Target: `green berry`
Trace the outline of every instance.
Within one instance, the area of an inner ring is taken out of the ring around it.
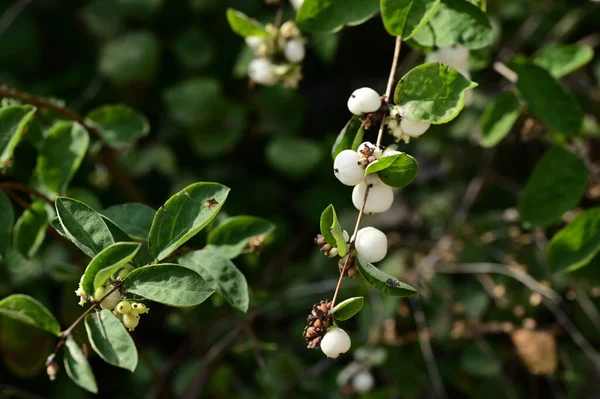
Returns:
[[[123,325],[130,331],[134,331],[137,326],[139,323],[140,317],[138,314],[131,312],[132,313],[124,314],[123,317]]]
[[[98,300],[104,296],[106,291],[105,291],[104,287],[100,287],[96,289],[94,293],[94,299]]]
[[[137,314],[143,314],[148,312],[150,310],[144,304],[135,302],[131,304],[131,311],[136,313]]]
[[[131,309],[132,309],[131,304],[127,301],[121,301],[121,302],[117,304],[116,309],[120,314],[126,314],[130,313]]]

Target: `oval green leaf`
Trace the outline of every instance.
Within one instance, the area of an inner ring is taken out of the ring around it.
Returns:
[[[505,136],[509,134],[514,124],[517,120],[520,114],[520,103],[518,98],[513,92],[507,91],[501,94],[498,98],[487,107],[480,120],[479,124],[481,131],[482,137],[480,141],[481,146],[488,148],[497,145]]]
[[[24,211],[15,224],[13,235],[13,245],[23,256],[30,258],[34,256],[44,240],[47,226],[53,215],[52,209],[49,204],[42,202],[33,202],[28,209]]]
[[[265,29],[263,25],[257,21],[248,17],[248,16],[241,12],[231,8],[228,8],[226,13],[227,19],[231,28],[233,32],[243,37],[251,36],[268,37],[269,33]]]
[[[213,251],[229,259],[235,258],[242,253],[252,238],[267,235],[275,229],[275,225],[264,219],[253,216],[236,216],[227,219],[215,228],[211,230],[208,236],[208,247]]]
[[[56,123],[50,130],[43,144],[37,159],[36,170],[36,174],[41,184],[53,194],[60,194],[66,192],[69,184],[82,162],[88,148],[89,142],[89,137],[87,132],[82,125],[76,122],[70,122],[62,121]]]
[[[334,160],[341,151],[349,149],[355,149],[353,144],[357,141],[356,149],[362,142],[364,132],[360,118],[360,115],[354,115],[347,123],[338,135],[332,148],[332,157]]]
[[[13,227],[14,221],[14,210],[12,204],[10,200],[4,192],[0,190],[0,256],[3,258],[6,254],[10,243],[11,231]]]
[[[125,281],[125,287],[128,293],[135,294],[156,302],[175,307],[189,307],[198,305],[203,302],[215,292],[208,283],[202,279],[198,273],[180,265],[172,264],[157,264],[159,265],[147,266],[136,269],[129,274]]]
[[[105,248],[93,258],[87,267],[82,277],[81,286],[87,295],[93,296],[96,289],[104,285],[109,278],[113,275],[124,265],[130,262],[136,255],[140,248],[141,244],[136,243],[120,242],[111,245]]]
[[[189,253],[177,259],[182,266],[194,271],[200,275],[212,289],[222,295],[230,304],[243,312],[247,312],[249,304],[248,284],[244,276],[230,260],[211,250],[202,250]]]
[[[169,114],[174,120],[186,126],[195,127],[215,119],[215,115],[224,112],[221,108],[223,104],[222,89],[219,81],[211,78],[198,78],[185,80],[167,88],[163,93],[163,99]]]
[[[36,108],[29,105],[13,105],[0,108],[0,166],[4,166],[13,156],[14,150],[19,142],[23,137],[28,123],[36,112]]]
[[[377,161],[371,169],[377,171],[378,175],[382,182],[392,187],[401,188],[406,186],[414,180],[419,170],[419,166],[416,160],[411,156],[405,153],[392,155],[389,157],[395,157],[394,161],[388,166],[380,170],[376,170],[381,166],[385,166],[388,161],[384,160],[380,165]],[[370,164],[366,171],[367,175],[372,172],[369,170]],[[387,156],[379,159],[388,158]]]
[[[156,210],[144,204],[138,203],[125,203],[127,204],[114,205],[102,211],[102,214],[112,221],[128,235],[134,239],[147,241]]]
[[[593,59],[594,53],[593,48],[587,45],[569,44],[559,44],[542,49],[531,58],[533,63],[545,69],[555,78],[560,78],[580,68],[588,63]]]
[[[49,332],[60,337],[60,326],[57,320],[47,308],[35,299],[29,296],[21,294],[15,294],[0,300],[0,314]]]
[[[477,84],[467,79],[460,73],[454,69],[436,62],[423,64],[411,70],[400,80],[395,89],[394,102],[402,107],[402,115],[412,120],[427,122],[435,124],[439,124],[448,122],[456,117],[465,105],[465,92],[477,86]]]
[[[145,116],[139,113],[135,110],[125,105],[119,104],[115,105],[108,105],[93,109],[86,116],[86,122],[97,128],[105,142],[107,142],[110,146],[118,148],[125,147],[134,143],[139,139],[148,135],[150,128],[149,123]]]
[[[56,210],[60,223],[64,230],[66,237],[88,256],[93,257],[107,247],[114,243],[113,237],[103,217],[87,205],[79,201],[65,197],[58,197],[55,202]]]
[[[357,265],[360,273],[367,282],[384,294],[391,296],[401,296],[401,297],[413,295],[418,293],[413,287],[393,277],[382,271],[363,259],[359,255]]]
[[[551,129],[557,132],[568,134],[576,134],[580,132],[582,128],[584,114],[577,102],[566,90],[563,86],[544,69],[536,65],[525,63],[515,63],[510,64],[518,76],[517,86],[521,95],[533,113]]]
[[[86,315],[85,326],[90,343],[95,352],[105,361],[112,365],[126,369],[132,372],[135,371],[138,360],[138,355],[134,341],[126,330],[122,322],[110,311],[106,309]]]
[[[552,237],[547,254],[547,260],[552,272],[574,271],[589,264],[594,257],[600,250],[600,207],[595,207],[587,210],[576,217],[565,227]]]
[[[323,156],[323,150],[319,142],[315,140],[299,137],[275,137],[267,144],[266,151],[266,157],[269,164],[275,170],[292,178],[301,178],[309,174],[316,169]]]
[[[296,17],[296,21],[302,30],[315,33],[321,33],[330,32],[338,30],[344,25],[356,25],[364,22],[377,12],[379,11],[379,0],[305,0],[298,12]]]
[[[359,312],[362,308],[364,303],[364,297],[354,297],[345,300],[336,305],[335,307],[330,310],[330,314],[332,314],[336,320],[343,321],[349,319]]]
[[[381,0],[381,12],[384,25],[387,31],[393,36],[398,36],[405,40],[411,38],[418,30],[424,26],[431,17],[441,1],[439,0]]]
[[[149,236],[150,251],[154,258],[160,261],[169,255],[188,240],[202,230],[217,215],[227,198],[230,188],[217,183],[208,183],[203,182],[190,185],[171,197],[158,211],[154,217]]]
[[[65,345],[64,366],[68,375],[75,384],[92,393],[97,394],[98,392],[97,384],[92,370],[86,357],[71,335],[69,335],[66,340]]]
[[[582,160],[576,155],[561,148],[555,147],[546,152],[536,166],[519,198],[518,208],[522,221],[532,227],[545,227],[559,220],[563,214],[576,206],[581,199],[588,185],[589,172]]]
[[[347,252],[346,243],[344,239],[343,230],[341,226],[334,207],[331,203],[322,213],[320,219],[320,225],[321,233],[327,243],[333,247],[338,248],[339,256],[345,256]]]

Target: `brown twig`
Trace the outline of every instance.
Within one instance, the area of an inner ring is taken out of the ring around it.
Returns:
[[[389,101],[397,67],[402,43],[401,37],[396,37],[395,48],[392,63],[385,94],[385,98],[389,103]],[[381,144],[382,138],[385,125],[382,120],[379,130],[376,145],[378,148]]]
[[[35,106],[47,109],[57,114],[66,118],[77,122],[81,124],[93,138],[101,140],[102,136],[96,128],[88,124],[83,116],[70,109],[52,102],[42,97],[37,96],[11,88],[5,85],[0,85],[0,97],[6,97],[18,99]],[[129,176],[125,172],[116,161],[118,157],[115,150],[107,146],[102,146],[98,154],[98,161],[106,167],[118,188],[129,200],[137,202],[145,202],[143,195],[135,187]]]
[[[37,190],[33,188],[23,184],[14,182],[2,182],[0,185],[0,189],[5,189],[22,192],[32,195],[44,200],[51,205],[54,206],[54,201],[50,198],[44,194]]]

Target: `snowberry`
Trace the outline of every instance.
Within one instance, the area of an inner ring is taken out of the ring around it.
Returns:
[[[415,138],[420,136],[427,131],[430,126],[430,123],[418,121],[414,121],[406,118],[402,118],[400,126],[402,131],[410,136]]]
[[[265,85],[273,85],[277,83],[278,77],[275,72],[273,64],[267,59],[263,58],[256,58],[249,63],[248,70],[248,74],[251,80],[255,81],[257,83]]]
[[[118,289],[109,294],[100,304],[100,306],[104,309],[113,310],[115,307],[120,301],[121,294],[120,293]],[[113,288],[113,287],[109,286],[108,290],[114,289]],[[106,287],[105,290],[107,290]]]
[[[130,313],[131,309],[131,304],[127,301],[122,301],[118,303],[116,307],[117,312],[121,314],[126,314]]]
[[[338,248],[331,248],[329,251],[328,256],[331,258],[336,257],[339,253],[339,252]]]
[[[355,246],[358,253],[361,256],[368,262],[373,263],[380,261],[387,255],[387,238],[385,234],[376,228],[370,227],[366,227],[359,230],[356,237]]]
[[[130,331],[134,331],[136,327],[137,327],[139,323],[140,317],[137,313],[131,312],[130,313],[123,315],[123,325]]]
[[[355,391],[360,394],[369,392],[373,389],[375,382],[373,377],[371,373],[367,370],[362,370],[355,375],[352,379],[352,384]]]
[[[347,231],[345,230],[343,230],[343,237],[345,242],[347,243],[349,240],[349,235]]]
[[[376,173],[372,173],[365,176],[364,183],[368,186],[373,186],[377,185],[382,182],[381,181]]]
[[[291,3],[294,8],[294,9],[299,10],[302,5],[304,2],[304,0],[290,0]]]
[[[360,156],[357,152],[350,150],[344,150],[337,155],[334,161],[334,172],[339,181],[348,186],[354,186],[363,181],[365,173],[360,161]]]
[[[366,203],[364,208],[364,212],[369,214],[382,213],[390,209],[394,199],[394,196],[392,188],[384,184],[376,184],[370,188]],[[359,211],[362,207],[367,186],[364,182],[356,185],[352,193],[352,202]]]
[[[393,131],[394,130],[398,127],[398,123],[397,119],[393,118],[395,119],[390,119],[387,123],[388,128]]]
[[[364,87],[354,91],[348,100],[348,108],[353,114],[358,115],[365,113],[369,113],[377,111],[381,106],[381,99],[378,93],[374,90],[370,88]]]
[[[285,45],[284,50],[284,54],[287,60],[292,63],[299,63],[304,59],[305,55],[305,48],[303,43],[299,40],[289,40]]]
[[[262,37],[256,36],[249,36],[245,38],[246,43],[251,49],[255,51],[260,47],[264,40]]]
[[[376,147],[375,145],[370,142],[364,142],[360,144],[357,150],[357,152],[365,154],[371,154],[375,151]]]
[[[149,310],[144,304],[135,302],[131,304],[131,311],[137,314],[143,314],[148,312]]]
[[[351,346],[351,341],[349,335],[342,329],[337,327],[333,327],[327,331],[322,340],[320,344],[321,349],[326,356],[330,358],[336,358],[340,355],[343,354],[349,350]]]

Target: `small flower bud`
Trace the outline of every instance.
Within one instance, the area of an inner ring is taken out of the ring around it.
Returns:
[[[46,371],[50,381],[54,381],[59,373],[60,369],[59,365],[54,361],[49,362],[47,365]]]

